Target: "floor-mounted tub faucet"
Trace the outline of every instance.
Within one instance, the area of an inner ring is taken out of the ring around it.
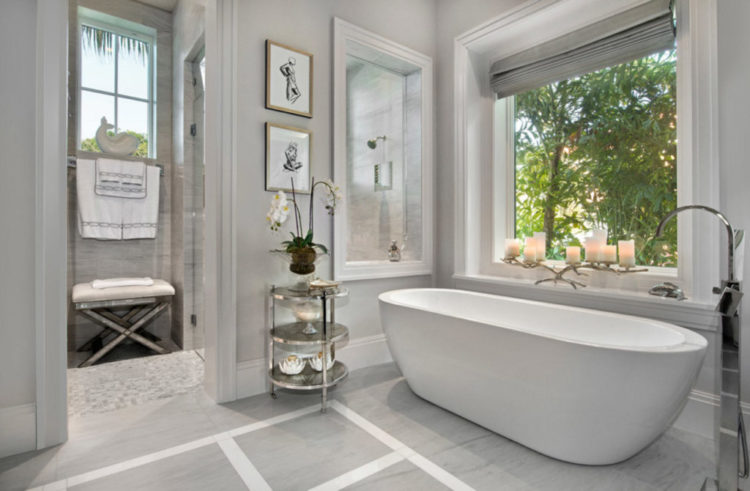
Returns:
[[[665,216],[658,226],[654,237],[660,237],[668,221],[682,211],[693,209],[704,210],[716,216],[726,226],[728,245],[727,257],[728,267],[727,278],[721,281],[721,286],[713,289],[713,293],[721,295],[716,309],[722,315],[722,347],[719,353],[720,375],[726,370],[735,372],[736,376],[721,376],[720,405],[720,427],[715,430],[715,440],[718,451],[717,462],[717,479],[707,478],[701,490],[717,489],[724,491],[737,491],[739,477],[746,478],[750,470],[748,459],[747,439],[740,404],[740,374],[736,372],[741,365],[741,328],[739,306],[743,294],[734,269],[736,248],[742,243],[743,231],[739,230],[735,231],[726,217],[716,209],[701,205],[688,205],[677,208]],[[742,470],[740,470],[740,454],[742,462]]]

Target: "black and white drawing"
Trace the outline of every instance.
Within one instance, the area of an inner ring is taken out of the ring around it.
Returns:
[[[291,191],[291,179],[293,178],[296,192],[306,194],[310,192],[310,167],[311,133],[307,130],[286,126],[266,123],[266,191],[273,191],[279,190]]]
[[[287,63],[286,63],[280,67],[280,71],[286,78],[286,99],[290,104],[294,104],[301,95],[299,88],[296,82],[296,78],[295,67],[296,61],[294,57],[290,57]]]
[[[273,109],[312,118],[312,89],[313,55],[275,42],[266,40],[266,108]]]
[[[290,142],[287,148],[284,153],[286,160],[283,166],[284,170],[291,172],[296,172],[304,165],[299,159],[298,161],[299,145],[295,142]]]

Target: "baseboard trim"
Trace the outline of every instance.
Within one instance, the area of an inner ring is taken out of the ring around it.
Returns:
[[[0,447],[0,458],[36,449],[36,403],[27,403],[29,404],[18,405],[0,409]]]
[[[352,340],[338,348],[336,354],[338,359],[345,363],[350,371],[393,361],[384,334],[377,335],[359,338]],[[266,375],[267,366],[265,359],[256,359],[237,363],[237,399],[244,398],[263,393],[268,390]]]
[[[707,438],[714,439],[715,433],[716,410],[719,406],[720,402],[720,397],[715,394],[697,390],[692,390],[689,396],[685,407],[680,415],[673,425],[680,429],[701,435]],[[740,406],[743,414],[746,418],[750,418],[750,403],[742,402]]]

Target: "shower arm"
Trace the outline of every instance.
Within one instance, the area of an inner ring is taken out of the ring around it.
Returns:
[[[687,205],[676,208],[669,213],[661,220],[656,229],[655,238],[660,237],[667,222],[679,213],[689,209],[697,209],[706,211],[717,217],[725,226],[728,238],[728,278],[727,283],[731,284],[735,284],[734,264],[735,242],[735,232],[729,221],[722,213],[715,209],[704,205]]]

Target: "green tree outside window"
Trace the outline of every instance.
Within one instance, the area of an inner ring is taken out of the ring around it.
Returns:
[[[607,228],[610,243],[626,239],[636,240],[637,264],[672,267],[677,265],[677,227],[669,227],[664,238],[654,241],[653,234],[660,219],[676,206],[676,56],[671,50],[515,95],[515,232],[519,238],[540,230],[546,232],[548,257],[558,259],[564,258],[565,245],[580,245],[579,238],[592,228]]]

